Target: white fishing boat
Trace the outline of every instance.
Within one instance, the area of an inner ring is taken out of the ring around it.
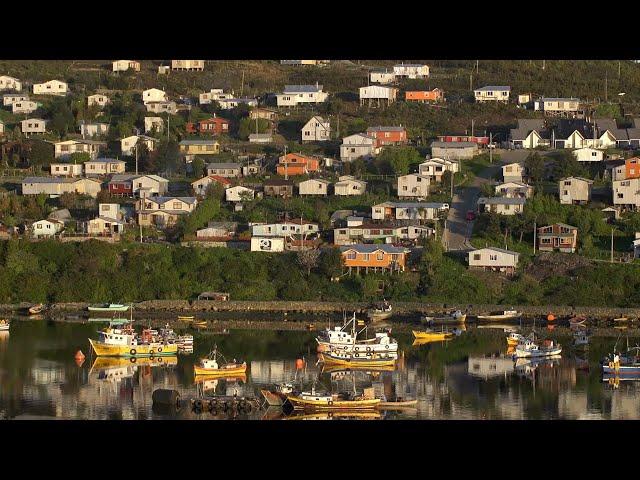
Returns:
[[[8,331],[10,327],[9,321],[5,319],[0,319],[0,331]]]
[[[97,306],[89,306],[87,311],[94,312],[124,312],[130,309],[128,305],[108,303]]]
[[[318,352],[323,352],[336,350],[347,353],[374,352],[374,353],[387,352],[397,352],[398,348],[398,344],[396,340],[391,337],[387,331],[380,332],[376,332],[374,337],[369,339],[358,338],[359,335],[368,330],[366,326],[356,333],[356,318],[354,313],[352,319],[341,327],[328,328],[320,333],[316,339],[318,346]]]
[[[545,357],[559,355],[562,351],[561,345],[556,343],[552,340],[545,341],[541,347],[531,339],[526,339],[526,341],[518,344],[515,348],[514,356],[517,358],[532,358]]]
[[[456,310],[448,314],[439,316],[428,316],[426,315],[421,317],[421,321],[424,322],[434,324],[464,324],[466,320],[467,315],[460,310]]]
[[[393,311],[391,304],[385,300],[381,305],[371,308],[367,310],[367,317],[373,321],[379,320],[383,320],[392,317]]]
[[[515,310],[503,310],[505,311],[496,312],[486,315],[478,315],[477,318],[478,320],[495,321],[501,321],[515,319],[519,318],[521,315],[521,313]]]

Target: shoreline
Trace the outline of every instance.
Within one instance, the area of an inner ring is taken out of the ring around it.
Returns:
[[[365,314],[372,302],[326,302],[304,301],[256,301],[151,300],[133,303],[133,311],[151,314],[206,313],[249,313],[267,314],[280,313],[284,315],[293,314],[318,315],[353,314]],[[391,302],[394,316],[416,316],[429,313],[438,313],[458,309],[465,311],[471,316],[486,314],[497,311],[514,309],[526,316],[546,316],[551,313],[557,317],[569,317],[575,315],[582,315],[596,319],[609,319],[627,317],[632,320],[640,317],[640,308],[577,306],[483,305],[430,303],[414,302]],[[47,314],[63,313],[77,313],[88,314],[87,308],[91,303],[76,302],[50,304]],[[0,313],[23,313],[33,304],[24,302],[15,304],[0,304]],[[108,312],[94,314],[98,316],[111,316]]]

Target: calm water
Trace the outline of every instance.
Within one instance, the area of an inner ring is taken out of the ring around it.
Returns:
[[[10,332],[0,333],[0,418],[135,419],[186,418],[200,419],[227,418],[223,413],[214,418],[210,413],[196,414],[185,408],[172,414],[153,411],[151,397],[155,388],[177,389],[183,397],[196,396],[204,387],[219,394],[257,394],[260,387],[301,377],[308,387],[317,378],[317,385],[338,390],[352,390],[354,379],[358,388],[373,386],[377,393],[418,398],[417,409],[400,412],[382,412],[372,418],[396,419],[640,419],[640,383],[622,382],[617,386],[602,381],[597,361],[613,348],[615,338],[592,338],[587,352],[571,348],[572,338],[567,328],[564,335],[556,330],[553,334],[565,347],[561,358],[534,365],[528,362],[517,363],[505,357],[506,343],[502,331],[472,328],[450,342],[415,345],[409,333],[395,335],[400,343],[401,356],[395,371],[365,372],[326,372],[316,366],[314,332],[232,330],[229,335],[194,334],[195,350],[193,354],[163,359],[162,366],[138,360],[135,365],[126,360],[97,360],[89,354],[88,337],[96,337],[97,324],[70,324],[35,321],[14,320]],[[194,382],[193,363],[211,349],[215,343],[226,356],[246,360],[249,366],[245,379],[208,381],[206,385]],[[280,419],[284,414],[274,408],[238,416],[243,419]],[[77,365],[73,356],[79,348],[88,356],[83,364]],[[296,358],[307,358],[306,369],[296,371]]]

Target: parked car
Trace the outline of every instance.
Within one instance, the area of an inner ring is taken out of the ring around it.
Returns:
[[[474,221],[476,217],[476,216],[475,212],[470,210],[471,211],[467,211],[466,216],[466,220],[469,221]]]

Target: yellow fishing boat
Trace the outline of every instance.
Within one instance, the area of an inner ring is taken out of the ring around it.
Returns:
[[[327,364],[337,365],[351,368],[356,367],[362,368],[367,367],[377,368],[387,366],[395,366],[397,355],[389,354],[386,356],[379,354],[373,354],[369,356],[354,354],[341,354],[337,352],[323,352],[319,354],[320,362]]]
[[[241,374],[222,374],[213,376],[209,374],[203,375],[195,375],[194,379],[194,383],[198,384],[200,383],[204,383],[213,379],[214,378],[217,380],[224,380],[228,382],[236,381],[237,382],[246,383],[247,377],[245,373]]]
[[[413,335],[415,339],[436,341],[441,340],[445,340],[453,337],[454,335],[453,333],[445,332],[423,331],[412,331]]]
[[[508,347],[514,347],[518,345],[520,343],[525,341],[526,340],[524,336],[520,334],[513,332],[506,338]]]
[[[298,395],[287,395],[287,399],[295,409],[310,410],[371,410],[376,408],[381,401],[379,398],[367,398],[363,396],[340,394],[318,394],[313,390],[310,392],[303,392]]]
[[[177,319],[180,321],[193,321],[195,317],[193,316],[184,316],[178,315]]]
[[[177,355],[178,347],[175,343],[170,343],[155,340],[150,328],[143,331],[141,342],[134,330],[129,325],[122,328],[113,328],[109,327],[103,330],[98,332],[100,337],[98,340],[89,339],[92,348],[97,356],[128,357],[153,357],[160,356]]]
[[[286,420],[322,420],[343,419],[366,420],[378,420],[382,418],[380,413],[377,411],[357,411],[329,411],[314,413],[294,413],[289,416],[283,418]]]
[[[224,377],[244,375],[247,367],[246,362],[239,363],[234,360],[233,362],[227,362],[221,365],[217,363],[218,351],[217,353],[217,346],[209,355],[208,357],[200,359],[199,364],[194,365],[194,372],[196,376],[202,375]]]
[[[130,365],[143,366],[150,366],[154,367],[164,365],[177,365],[178,360],[176,356],[144,357],[140,358],[132,357],[128,358],[116,357],[106,357],[102,356],[96,358],[90,370],[100,370],[114,368],[125,367]]]

